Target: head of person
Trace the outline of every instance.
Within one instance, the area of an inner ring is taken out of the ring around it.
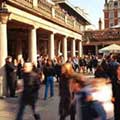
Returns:
[[[24,64],[23,69],[25,73],[30,73],[32,71],[33,67],[32,63],[31,62],[27,62],[25,63]]]
[[[62,66],[61,70],[62,68],[61,72],[62,70],[62,74],[71,75],[74,71],[72,65],[70,63],[66,63]]]
[[[6,63],[11,63],[12,61],[12,57],[10,56],[9,55],[6,59]]]
[[[74,92],[79,92],[82,88],[86,86],[86,81],[84,80],[84,76],[79,74],[74,74],[76,75],[73,75],[71,79],[70,86],[69,86],[71,91]]]
[[[47,59],[47,66],[52,66],[52,60],[51,59]]]

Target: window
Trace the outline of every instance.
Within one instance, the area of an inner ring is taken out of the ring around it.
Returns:
[[[120,18],[120,9],[118,12],[118,18]]]
[[[118,24],[120,24],[120,17],[118,20]]]
[[[110,11],[109,16],[110,20],[112,18],[114,18],[114,12],[112,11]]]
[[[110,25],[110,27],[114,26],[114,23],[110,23],[109,27]]]
[[[114,7],[118,7],[118,1],[114,1]]]
[[[114,25],[114,19],[111,19],[109,23],[109,27],[115,26]]]

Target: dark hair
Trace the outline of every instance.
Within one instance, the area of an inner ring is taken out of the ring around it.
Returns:
[[[7,61],[5,62],[9,62],[10,57],[12,60],[12,56],[8,56],[5,60]]]

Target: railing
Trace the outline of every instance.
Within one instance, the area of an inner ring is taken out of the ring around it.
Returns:
[[[51,16],[52,12],[52,6],[49,6],[51,5],[44,3],[46,2],[39,1],[38,6],[38,7],[40,10],[41,12],[41,10],[45,12]]]
[[[55,10],[55,17],[65,22],[65,14],[62,12],[58,10]]]
[[[67,24],[72,25],[70,26],[74,26],[74,21],[72,17],[71,16],[67,16]]]
[[[33,0],[24,0],[27,2],[33,4]]]
[[[32,8],[33,4],[33,0],[12,0],[15,1],[21,4],[22,5]]]
[[[76,21],[75,28],[79,30],[81,30],[81,24],[80,23]]]

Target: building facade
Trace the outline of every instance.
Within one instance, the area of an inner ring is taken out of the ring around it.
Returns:
[[[120,24],[120,0],[108,0],[110,1],[106,0],[105,1],[104,8],[103,12],[104,10],[104,28],[111,28],[113,26]]]
[[[51,59],[53,59],[53,58],[61,53],[62,53],[66,62],[68,55],[68,49],[70,52],[71,56],[75,56],[76,54],[76,50],[78,51],[78,55],[81,56],[82,54],[82,30],[86,28],[84,27],[89,24],[89,22],[86,17],[82,15],[70,4],[65,0],[60,0],[54,1],[50,3],[48,1],[44,0],[1,0],[0,3],[0,94],[1,96],[5,94],[5,83],[6,85],[5,70],[4,66],[5,64],[5,58],[9,55],[13,56],[14,58],[21,57],[21,55],[24,59],[28,59],[35,63],[37,63],[37,54],[48,54]]]
[[[115,44],[116,44],[120,45],[120,29],[105,29],[103,30],[87,31],[85,31],[84,36],[83,49],[83,53],[88,55],[89,54],[94,55],[98,55],[99,53],[99,49],[100,49],[104,47],[114,43]]]
[[[99,53],[99,49],[114,43],[120,45],[120,25],[119,27],[120,23],[120,0],[105,0],[104,8],[103,13],[104,11],[104,29],[102,29],[102,23],[101,18],[98,22],[99,28],[99,30],[89,30],[84,32],[84,36],[83,49],[83,53],[86,54],[98,55]]]

